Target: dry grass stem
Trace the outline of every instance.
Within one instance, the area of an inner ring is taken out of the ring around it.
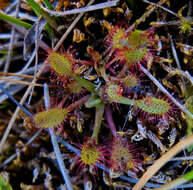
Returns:
[[[57,139],[54,133],[52,128],[49,128],[49,132],[50,134],[53,147],[55,155],[56,155],[56,158],[58,162],[59,167],[65,182],[66,182],[66,187],[67,185],[68,190],[73,190],[72,184],[71,183],[70,178],[68,174],[68,171],[65,166],[63,160],[58,144]],[[49,109],[50,107],[50,98],[47,84],[45,82],[44,87],[44,101],[46,109]]]
[[[145,21],[147,17],[149,17],[157,8],[157,6],[154,6],[152,7],[147,11],[138,19],[125,31],[128,32],[134,30],[140,23]],[[160,0],[156,5],[158,4],[161,5],[165,3],[166,2],[168,1],[166,0]]]
[[[2,77],[0,77],[0,80],[5,81],[9,83],[16,84],[20,84],[24,85],[31,86],[43,87],[43,85],[41,84],[36,83],[32,82],[23,81],[15,79],[8,78]]]
[[[193,144],[193,135],[190,136],[182,140],[172,147],[168,152],[163,155],[156,161],[155,162],[152,166],[150,166],[140,179],[136,185],[131,189],[134,190],[141,190],[144,186],[147,181],[164,165],[173,157],[181,151],[186,148],[192,144]]]
[[[7,60],[4,68],[4,72],[8,72],[9,67],[10,65],[12,52],[13,48],[13,44],[15,40],[15,35],[16,31],[15,28],[12,27],[11,36],[9,48],[8,53]],[[18,15],[20,6],[20,0],[17,0],[16,11],[15,15],[14,15],[17,19]]]
[[[63,17],[63,16],[68,15],[74,14],[83,13],[91,11],[95,11],[96,10],[105,8],[109,7],[116,6],[116,5],[119,0],[113,0],[115,1],[111,1],[103,3],[96,4],[94,5],[90,5],[86,7],[82,8],[75,9],[71,10],[63,11],[64,12],[53,11],[46,8],[42,6],[40,7],[43,9],[51,15]]]

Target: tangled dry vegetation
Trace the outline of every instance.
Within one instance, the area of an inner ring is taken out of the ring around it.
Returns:
[[[2,20],[0,30],[0,64],[1,68],[0,85],[0,113],[1,117],[0,122],[0,190],[24,190],[105,189],[131,189],[135,190],[146,189],[193,189],[192,151],[193,147],[193,76],[193,36],[192,1],[168,0],[153,1],[141,0],[114,0],[110,1],[64,0],[55,1],[51,0],[15,0],[11,3],[7,0],[0,0],[0,19]]]

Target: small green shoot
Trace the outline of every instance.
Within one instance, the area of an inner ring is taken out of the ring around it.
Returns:
[[[25,28],[28,29],[32,27],[32,25],[23,21],[20,20],[12,16],[10,16],[6,14],[1,11],[0,12],[0,19],[4,20],[4,21],[12,23]]]
[[[38,4],[39,3],[37,3],[33,0],[26,0],[27,2],[31,7],[35,13],[39,18],[40,14],[47,22],[51,27],[57,31],[58,25],[54,17],[51,16],[41,8]]]
[[[0,175],[0,190],[13,190],[13,189],[9,183],[7,182],[6,181],[3,177],[4,176]]]

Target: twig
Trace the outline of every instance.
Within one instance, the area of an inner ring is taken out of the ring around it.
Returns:
[[[193,77],[188,73],[190,72],[186,71],[181,73],[183,75],[188,79],[189,79],[189,80],[193,86]]]
[[[6,39],[10,39],[12,35],[13,34],[7,33],[1,33],[0,36],[1,41],[3,38],[3,40]],[[17,35],[19,34],[15,35],[16,38],[21,38],[21,35]]]
[[[151,12],[152,14],[155,10],[156,8],[157,10],[157,6],[153,6],[153,7],[144,13],[140,18],[136,20],[137,21],[133,23],[126,31],[127,32],[129,32],[137,27],[137,25],[138,25],[142,22],[144,22],[147,17],[151,15]],[[168,0],[161,0],[156,4],[162,5],[163,4]]]
[[[6,7],[5,12],[6,13],[10,12],[17,4],[17,1],[12,1],[14,2],[10,3],[8,7]]]
[[[15,39],[15,32],[16,32],[15,28],[12,27],[11,37],[10,42],[8,54],[7,60],[5,65],[4,70],[5,73],[8,72],[9,67],[10,65],[12,52],[13,48],[13,44]],[[18,16],[18,15],[20,4],[20,0],[17,0],[16,10],[15,17],[16,19]]]
[[[166,70],[169,74],[170,75],[167,77],[171,77],[175,75],[180,75],[184,77],[190,81],[188,82],[192,83],[190,84],[193,85],[193,77],[190,75],[188,71],[179,70],[179,69],[171,67],[169,67],[160,62],[161,67]]]
[[[13,47],[14,48],[22,47],[23,46],[23,42],[21,41],[17,42],[14,42]],[[0,50],[8,50],[9,48],[9,43],[5,44],[0,46]]]
[[[92,5],[85,7],[71,10],[67,10],[62,12],[54,11],[48,9],[40,5],[42,9],[47,12],[51,15],[58,16],[62,16],[60,17],[67,15],[75,14],[79,13],[83,13],[96,10],[105,8],[109,7],[116,6],[116,5],[119,0],[115,0],[113,1],[109,1],[104,3],[100,3],[98,4]]]
[[[193,156],[187,156],[183,157],[176,157],[172,158],[169,160],[167,161],[170,162],[182,161],[186,161],[193,160]],[[156,160],[154,161],[147,162],[147,166],[148,165],[155,163]]]
[[[0,153],[2,153],[3,149],[3,147],[10,131],[15,121],[15,120],[20,108],[18,107],[17,107],[7,127],[5,132],[4,133],[2,138],[0,142]],[[20,102],[21,106],[25,101],[29,94],[31,90],[32,86],[29,86],[21,100]],[[39,42],[40,47],[41,47],[46,50],[48,49],[48,46],[42,41]],[[42,72],[44,68],[45,64],[42,65],[44,66],[42,66],[37,74],[37,77],[39,77]],[[24,42],[19,42],[19,46],[21,44],[22,47],[23,43]],[[16,26],[19,31],[21,31],[18,28],[18,26]],[[25,34],[24,30],[23,31]],[[36,81],[31,81],[34,82]]]
[[[9,88],[9,92],[12,96],[13,95],[19,91],[24,87],[20,85],[15,85],[17,86],[14,85],[10,87]],[[0,95],[0,103],[1,103],[7,99],[8,98],[7,95],[6,95],[2,93]]]
[[[39,43],[38,44],[39,36],[39,28],[40,22],[42,18],[42,16],[41,16],[37,19],[35,29],[35,61],[34,74],[33,81],[36,81],[37,68],[38,62],[38,57]],[[33,86],[31,90],[31,92],[29,96],[28,103],[29,105],[30,103],[34,89],[35,86]]]
[[[21,75],[17,73],[11,74],[10,72],[8,75],[10,75],[10,76],[2,78],[4,77],[1,77],[0,78],[3,80],[0,80],[0,84],[2,84],[5,89],[7,89],[11,86],[10,83],[16,84],[19,83],[17,84],[22,84],[22,86],[25,85],[31,85],[31,82],[29,81],[21,81],[26,78],[26,79],[29,78],[30,80],[31,76],[27,75]],[[29,74],[33,72],[34,71],[34,67],[35,66],[31,67],[25,71],[25,74]],[[3,74],[5,73],[0,72],[0,76],[2,74],[4,76],[7,75],[8,74],[6,73],[5,75]],[[41,65],[38,65],[38,69],[39,68],[43,65],[39,64]],[[14,86],[17,87],[15,86],[17,85],[12,85],[12,89]],[[5,81],[8,81],[6,84]],[[24,77],[27,76],[29,77]],[[43,79],[42,77],[41,79]],[[41,87],[41,84],[40,85]],[[9,91],[10,93],[10,90]]]
[[[15,24],[10,23],[10,25],[12,25],[15,29],[16,27],[16,30],[25,36],[25,35],[27,32],[28,31],[24,28]],[[46,50],[50,49],[48,45],[43,41],[40,39],[39,41],[39,45],[43,50],[48,51]],[[22,47],[23,45],[23,40],[22,42]]]
[[[169,33],[169,37],[171,42],[172,53],[176,62],[177,66],[177,67],[181,72],[181,65],[178,57],[174,43],[174,42],[171,35]],[[186,89],[185,84],[185,82],[184,77],[181,77],[182,83],[182,89],[183,87],[182,91]]]
[[[162,9],[165,10],[165,11],[170,13],[177,17],[179,16],[174,12],[156,3],[151,2],[147,0],[143,0],[144,2],[152,5]]]
[[[23,81],[15,79],[8,78],[2,77],[0,77],[0,80],[6,81],[6,82],[14,84],[18,84],[31,86],[35,87],[34,86],[42,87],[44,85],[32,82]]]
[[[170,40],[171,44],[172,52],[177,65],[178,69],[181,69],[181,65],[179,60],[178,57],[174,43],[171,35],[169,35]]]
[[[12,97],[6,89],[4,89],[0,84],[0,88],[3,92],[4,93],[19,107],[30,117],[34,116],[23,106]],[[41,130],[40,130],[36,132],[28,141],[24,146],[27,146],[28,145],[32,143],[35,139],[41,132]],[[18,152],[14,154],[13,155],[3,162],[3,163],[0,167],[1,168],[5,166],[5,165],[9,163],[17,156]],[[24,151],[24,147],[20,150],[20,152]]]
[[[18,14],[18,17],[22,20],[29,20],[35,22],[36,22],[37,18],[37,17],[29,15],[20,11]],[[8,15],[14,15],[15,13],[16,12],[12,12]]]
[[[75,19],[66,31],[58,42],[53,50],[53,51],[57,51],[63,42],[75,26],[84,14],[85,13],[80,13]],[[86,5],[88,6],[94,3],[95,0],[90,0],[88,4]]]
[[[28,115],[31,117],[32,117],[32,114],[25,108],[12,97],[7,90],[0,85],[0,88],[4,94],[5,94],[19,107]]]
[[[56,158],[58,162],[59,167],[65,182],[66,182],[66,183],[68,190],[73,190],[72,184],[71,184],[69,175],[68,174],[68,170],[66,168],[62,159],[62,156],[58,145],[56,136],[55,136],[53,131],[50,127],[49,131],[51,138],[52,143],[56,157]],[[48,89],[48,87],[46,83],[44,85],[44,100],[46,109],[49,109],[50,105],[50,99]]]
[[[28,79],[33,79],[33,75],[20,74],[19,72],[17,73],[13,73],[9,72],[5,74],[4,73],[0,71],[0,75],[9,76],[14,76],[23,78]],[[46,78],[44,77],[38,77],[38,79],[46,80]],[[34,66],[33,69],[34,71]]]
[[[36,52],[35,50],[34,50],[31,55],[30,59],[28,61],[25,65],[18,73],[24,73],[27,68],[29,67],[33,60],[35,56]]]
[[[174,146],[166,153],[159,158],[152,166],[150,166],[140,179],[136,185],[131,189],[133,190],[141,190],[146,183],[158,170],[174,156],[182,150],[186,148],[190,145],[193,144],[193,135],[191,135],[184,139],[179,142]]]
[[[169,161],[180,161],[189,160],[193,160],[193,156],[189,156],[185,157],[175,157],[170,159]]]
[[[150,72],[140,64],[140,68],[152,81],[162,92],[170,98],[173,103],[177,106],[185,113],[191,118],[193,119],[193,114],[188,110],[173,97],[165,88]]]
[[[15,111],[7,127],[5,132],[4,133],[0,143],[0,153],[2,153],[3,149],[3,147],[10,131],[15,121],[17,115],[20,109],[20,107],[18,106]],[[21,106],[25,101],[27,97],[31,90],[32,86],[29,86],[21,100],[20,102]],[[40,69],[38,73],[37,72],[37,76],[39,76],[43,70],[44,66],[44,64]]]

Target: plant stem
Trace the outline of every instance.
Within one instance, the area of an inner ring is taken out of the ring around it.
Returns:
[[[69,113],[70,112],[76,108],[82,105],[88,100],[90,96],[89,95],[82,97],[82,98],[68,106],[66,109]]]
[[[32,25],[23,21],[20,20],[14,17],[10,16],[6,14],[1,11],[0,12],[0,19],[1,19],[7,22],[11,22],[12,23],[23,27],[28,29],[32,27]]]
[[[127,98],[122,96],[119,100],[115,101],[118,103],[128,105],[134,105],[135,104],[135,100]]]
[[[50,2],[47,0],[43,0],[43,2],[47,7],[48,9],[53,10],[54,9]]]
[[[56,155],[56,158],[58,162],[59,167],[65,182],[66,182],[66,183],[68,190],[73,190],[72,184],[71,183],[70,178],[68,174],[68,170],[66,168],[64,164],[60,150],[58,145],[56,135],[55,137],[54,133],[52,129],[49,129],[50,134],[53,147],[55,155]],[[48,89],[48,87],[46,83],[44,85],[44,97],[45,105],[46,109],[49,109],[50,105],[50,99]]]
[[[96,105],[102,102],[102,100],[94,94],[91,95],[91,96],[85,104],[86,109],[87,108],[91,108],[96,107]]]
[[[104,109],[104,105],[105,104],[101,103],[97,105],[96,106],[95,118],[94,129],[92,134],[92,138],[95,138],[97,143],[98,140],[98,135],[100,131],[101,125],[103,119]]]
[[[117,136],[116,129],[112,116],[112,114],[111,109],[109,103],[106,107],[105,112],[107,121],[113,135],[115,138]]]
[[[80,84],[81,86],[85,88],[91,92],[94,92],[95,88],[95,85],[91,82],[85,79],[81,78],[81,77],[74,74],[70,77],[75,78],[73,79],[77,81],[76,82]]]

